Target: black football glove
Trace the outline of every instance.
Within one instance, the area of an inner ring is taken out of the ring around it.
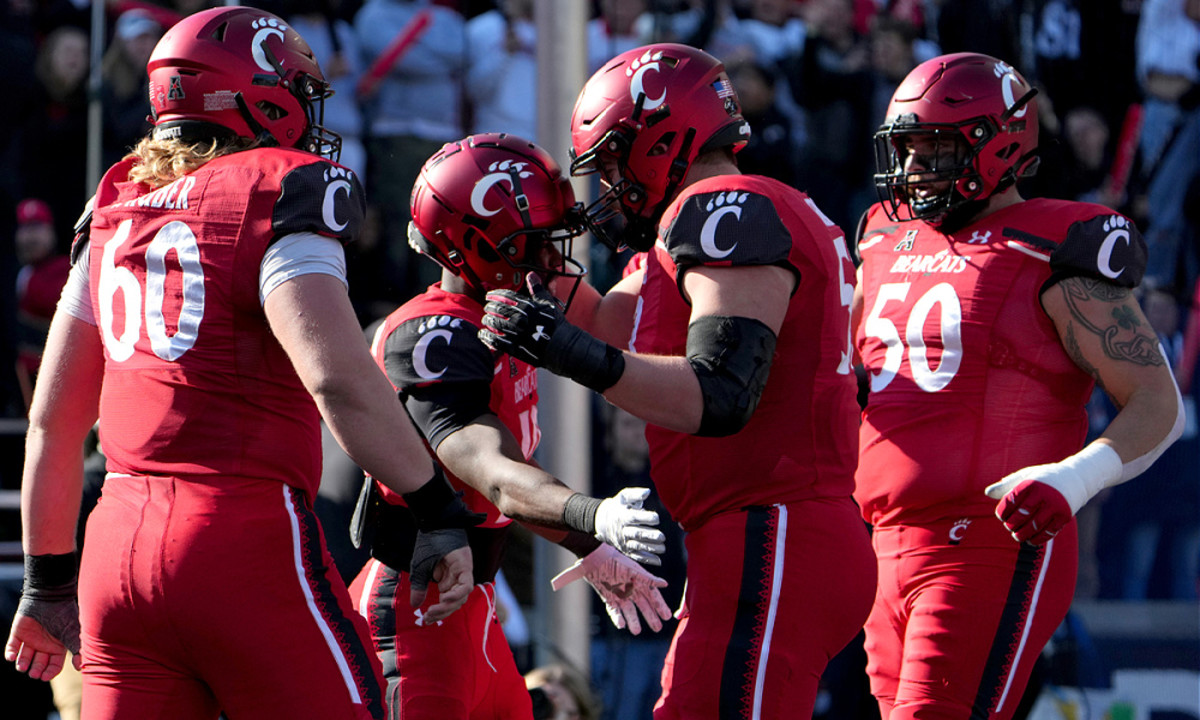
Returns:
[[[79,609],[77,599],[77,561],[74,554],[25,556],[24,585],[16,614],[26,616],[38,622],[47,633],[60,642],[72,653],[78,655],[80,647]]]
[[[488,347],[573,380],[598,392],[604,392],[618,381],[624,370],[624,356],[622,352],[599,340],[568,322],[560,304],[542,284],[535,273],[529,273],[527,280],[531,295],[525,295],[509,290],[495,290],[487,293],[484,318],[478,336]]]
[[[410,567],[410,583],[414,591],[423,592],[431,581],[434,569],[444,556],[459,548],[468,546],[466,528],[477,526],[486,519],[486,515],[471,512],[462,499],[461,493],[453,490],[446,480],[440,467],[435,462],[435,473],[432,479],[416,491],[404,494],[403,497],[417,519],[418,531],[415,539]]]

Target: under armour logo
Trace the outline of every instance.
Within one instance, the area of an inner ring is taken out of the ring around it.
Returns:
[[[544,331],[545,325],[537,325],[534,333],[532,337],[533,340],[538,341],[545,339],[545,340],[549,340],[551,336]]]
[[[971,244],[988,244],[990,241],[991,231],[985,231],[981,234],[977,229],[968,240],[967,242]]]

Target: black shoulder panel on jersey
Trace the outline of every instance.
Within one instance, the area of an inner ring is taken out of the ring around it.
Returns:
[[[91,224],[94,213],[93,205],[95,200],[94,195],[87,203],[81,215],[77,220],[74,226],[74,235],[69,256],[72,266],[77,262],[89,244]]]
[[[703,265],[786,265],[792,249],[792,239],[771,200],[766,196],[752,192],[732,190],[698,194],[688,198],[664,235],[665,246],[673,261],[681,268]]]
[[[1133,222],[1124,216],[1116,213],[1110,213],[1075,222],[1068,228],[1065,239],[1051,252],[1050,262],[1052,274],[1045,284],[1047,288],[1069,277],[1082,276],[1111,283],[1120,287],[1133,288],[1140,283],[1146,268],[1147,250],[1144,240]]]
[[[870,212],[870,207],[861,214],[856,227],[853,240],[849,245],[848,252],[855,267],[861,266],[862,261],[859,251],[859,245],[862,240],[867,225]]]
[[[301,232],[310,232],[337,239],[345,243],[356,239],[361,232],[366,209],[365,193],[355,174],[348,169],[326,161],[319,160],[290,170],[282,179],[280,195],[272,212],[272,227],[275,237]]]
[[[491,351],[478,339],[476,326],[459,318],[448,315],[433,315],[411,319],[399,325],[386,339],[384,345],[384,366],[389,379],[400,391],[409,392],[414,388],[435,384],[453,384],[482,381],[487,386],[492,382],[494,364]]]
[[[492,412],[490,406],[490,384],[482,382],[465,382],[452,385],[438,384],[411,389],[403,401],[416,426],[435,451],[446,437],[461,429],[483,415]]]

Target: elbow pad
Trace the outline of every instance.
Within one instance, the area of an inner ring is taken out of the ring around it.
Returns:
[[[722,437],[734,434],[743,429],[753,415],[766,384],[776,345],[776,334],[760,321],[742,317],[704,316],[689,324],[686,357],[699,382],[703,399],[703,411],[700,429],[694,434],[705,437]]]

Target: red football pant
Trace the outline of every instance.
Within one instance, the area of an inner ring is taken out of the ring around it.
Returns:
[[[830,658],[855,637],[868,613],[875,589],[876,567],[867,532],[856,505],[848,498],[824,498],[719,515],[687,535],[688,562],[684,617],[678,627],[662,673],[663,694],[655,708],[654,720],[690,718],[798,718],[811,716],[820,678]]]
[[[936,522],[925,527],[899,526],[876,528],[873,538],[879,561],[879,587],[875,605],[865,628],[869,680],[884,720],[984,720],[1005,720],[1013,716],[1038,655],[1068,612],[1075,586],[1078,559],[1076,524],[1072,520],[1052,541],[1041,547],[1017,543],[994,516]]]
[[[367,618],[387,683],[388,717],[394,720],[526,720],[533,715],[532,702],[495,611],[496,595],[493,583],[475,585],[465,605],[435,626],[417,626],[414,610],[409,603],[410,589],[408,572],[399,572],[371,558],[351,584],[351,594],[360,613]],[[430,584],[425,607],[438,601],[437,584]]]
[[[370,645],[366,624],[354,613],[346,587],[335,570],[311,504],[299,493],[275,481],[224,477],[203,481],[163,477],[108,476],[101,499],[88,521],[79,585],[83,675],[83,719],[134,718],[141,720],[214,720],[222,710],[232,718],[366,719],[383,717],[382,675]]]

